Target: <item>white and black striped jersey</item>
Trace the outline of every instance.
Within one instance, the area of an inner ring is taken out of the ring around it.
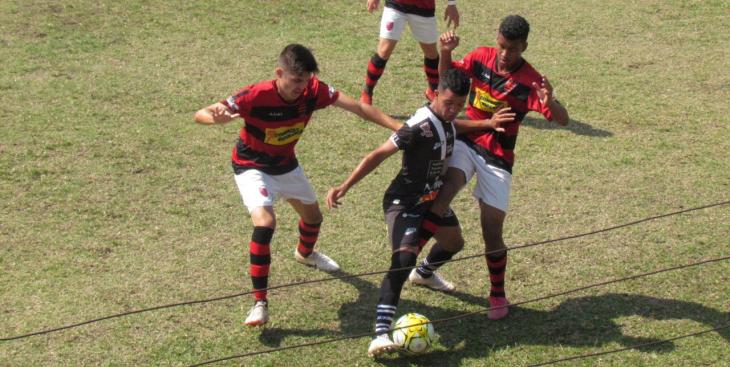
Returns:
[[[443,177],[447,169],[447,159],[452,155],[456,131],[452,121],[443,121],[433,113],[429,106],[423,106],[396,132],[390,138],[393,144],[403,151],[402,166],[397,176],[393,179],[384,196],[384,206],[397,205],[404,205],[408,206],[435,199],[436,195],[443,184]]]

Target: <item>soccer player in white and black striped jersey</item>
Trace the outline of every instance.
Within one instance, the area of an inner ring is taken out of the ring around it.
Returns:
[[[436,242],[426,259],[427,266],[411,271],[408,267],[413,267],[423,246],[418,229],[425,214],[439,191],[447,167],[446,163],[453,150],[455,133],[484,128],[470,121],[468,125],[455,126],[454,120],[465,105],[470,85],[469,77],[460,70],[452,69],[442,74],[434,100],[428,105],[421,108],[396,132],[387,141],[367,155],[341,185],[330,189],[327,196],[328,208],[336,208],[349,189],[375,169],[379,164],[399,150],[403,150],[402,168],[385,192],[383,206],[392,249],[390,270],[406,267],[406,270],[391,271],[383,278],[376,313],[375,331],[378,335],[371,343],[368,350],[370,357],[397,350],[397,346],[388,336],[404,282],[409,279],[413,282],[436,290],[451,291],[455,287],[434,273],[441,263],[450,259],[462,248],[464,242],[456,215],[452,212],[440,219],[439,228],[434,235]]]

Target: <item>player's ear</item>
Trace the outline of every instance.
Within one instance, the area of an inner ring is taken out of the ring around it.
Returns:
[[[282,78],[284,73],[284,69],[279,66],[277,66],[275,70],[275,71],[277,78]]]

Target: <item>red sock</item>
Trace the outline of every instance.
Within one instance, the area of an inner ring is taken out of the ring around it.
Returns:
[[[376,52],[371,58],[368,63],[367,68],[367,72],[365,77],[365,81],[364,90],[367,94],[372,95],[375,87],[379,79],[382,75],[384,71],[387,61],[386,59],[382,59]]]
[[[505,297],[504,282],[507,260],[507,254],[506,252],[502,255],[487,255],[487,264],[489,271],[489,276],[491,285],[490,292],[490,297]]]
[[[268,281],[269,269],[271,261],[270,250],[270,244],[273,234],[273,228],[263,227],[254,227],[251,243],[249,243],[250,265],[250,274],[253,286],[255,299],[258,301],[267,299],[267,291],[265,290],[268,286]]]
[[[300,219],[299,224],[299,234],[300,232],[299,242],[297,248],[298,252],[303,256],[306,257],[310,256],[317,241],[320,229],[321,223],[309,224]]]

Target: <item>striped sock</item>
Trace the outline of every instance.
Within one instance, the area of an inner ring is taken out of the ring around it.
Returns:
[[[367,94],[372,96],[375,87],[378,81],[382,75],[384,71],[386,64],[388,60],[381,58],[376,52],[371,58],[368,63],[367,68],[367,72],[365,78],[365,84],[363,89]]]
[[[490,297],[505,297],[504,282],[507,260],[507,253],[505,252],[500,255],[487,255],[487,264],[489,271],[489,276],[491,285],[490,292]]]
[[[423,68],[426,75],[426,79],[430,89],[433,91],[437,90],[438,86],[439,78],[439,73],[438,69],[439,61],[438,55],[435,59],[424,58],[424,64]]]
[[[254,227],[251,243],[249,243],[250,265],[250,274],[252,282],[256,301],[265,301],[267,298],[267,291],[262,289],[268,288],[268,281],[269,269],[271,261],[270,250],[270,243],[273,236],[274,229],[267,227]]]
[[[396,310],[397,306],[384,304],[378,304],[376,310],[376,317],[375,332],[379,335],[388,333],[390,331],[392,323]]]
[[[435,271],[439,268],[447,261],[451,259],[456,253],[445,250],[439,243],[436,243],[431,249],[427,257],[423,260],[421,264],[416,270],[417,273],[424,278],[428,278],[432,276]]]
[[[310,256],[317,241],[320,229],[321,223],[309,224],[300,219],[299,224],[299,234],[300,232],[299,242],[297,247],[297,251],[304,257]]]

